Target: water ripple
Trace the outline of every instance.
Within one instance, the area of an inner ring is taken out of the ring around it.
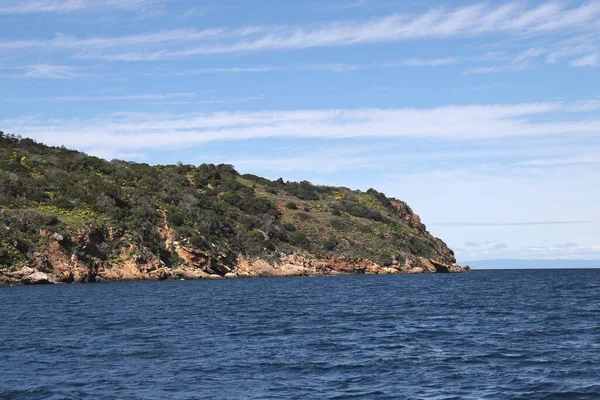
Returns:
[[[376,276],[206,281],[124,283],[0,288],[0,399],[78,399],[82,398],[173,399],[220,398],[247,399],[322,398],[531,399],[600,399],[600,270],[548,270],[544,271],[477,271],[471,274],[419,276]]]

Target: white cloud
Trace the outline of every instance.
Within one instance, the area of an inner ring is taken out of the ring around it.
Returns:
[[[36,64],[35,65],[31,65],[24,68],[23,72],[9,75],[7,76],[14,78],[48,79],[72,79],[90,75],[88,74],[80,72],[78,68],[64,65]]]
[[[116,101],[139,100],[164,100],[180,98],[196,98],[196,93],[166,93],[164,94],[148,94],[126,95],[95,96],[62,96],[43,98],[36,100],[51,101]]]
[[[448,10],[432,10],[419,15],[394,14],[384,17],[365,21],[347,22],[338,21],[320,26],[309,28],[288,27],[272,28],[264,27],[264,32],[246,39],[232,43],[217,42],[179,50],[144,53],[137,52],[104,54],[91,54],[87,56],[116,60],[134,60],[174,58],[211,54],[238,52],[296,49],[316,47],[344,46],[371,43],[393,42],[405,40],[476,36],[495,33],[538,34],[568,29],[577,31],[597,28],[600,14],[600,2],[594,2],[575,8],[569,8],[558,3],[546,4],[527,9],[516,3],[494,7],[485,4],[481,4]]]
[[[600,256],[600,252],[598,246],[580,245],[568,242],[567,243],[552,245],[526,246],[510,246],[505,243],[500,243],[496,246],[481,248],[464,247],[455,249],[457,256],[462,260],[483,260],[506,259],[545,260],[578,260],[595,259]]]
[[[0,14],[17,14],[40,13],[63,13],[79,11],[87,11],[103,9],[132,10],[141,8],[143,6],[157,2],[152,0],[23,0],[13,1],[7,0],[4,5],[0,5]]]
[[[354,8],[361,7],[372,4],[375,0],[356,0],[348,3],[338,4],[332,7],[338,9],[349,9]]]
[[[600,1],[596,0],[577,7],[569,7],[567,3],[551,3],[530,7],[518,2],[500,5],[485,3],[450,9],[434,9],[418,14],[395,14],[367,20],[349,21],[333,21],[319,25],[305,26],[251,26],[234,29],[227,28],[176,30],[143,35],[117,37],[71,38],[60,35],[50,40],[29,40],[0,43],[0,48],[9,49],[37,48],[44,50],[74,50],[79,57],[109,60],[134,61],[183,58],[211,54],[283,50],[393,42],[407,40],[464,37],[473,37],[491,34],[505,34],[527,36],[559,32],[564,33],[590,32],[599,29]]]
[[[512,72],[526,70],[532,68],[532,61],[548,52],[546,50],[538,48],[531,48],[520,53],[513,57],[508,59],[509,63],[501,65],[480,67],[472,67],[465,70],[465,73],[470,74],[486,74],[493,73]],[[498,60],[507,61],[505,57],[497,57]],[[491,57],[483,57],[487,59]]]
[[[512,72],[525,70],[531,68],[527,65],[505,65],[501,66],[481,67],[474,67],[466,69],[465,72],[467,74],[486,74],[493,73]]]
[[[167,100],[175,100],[167,103],[171,104],[188,104],[192,103],[199,104],[227,104],[240,103],[263,99],[263,96],[254,96],[235,98],[223,99],[211,98],[203,100],[197,99],[197,94],[192,92],[187,93],[174,93],[152,94],[113,95],[98,95],[76,96],[61,96],[36,98],[36,101],[69,102],[94,101],[158,101],[163,102]],[[31,99],[15,98],[5,98],[0,101],[19,102],[31,102]]]
[[[579,33],[572,35],[561,35],[561,38],[556,38],[547,44],[548,53],[546,57],[546,62],[549,64],[553,64],[561,59],[565,58],[582,57],[587,55],[600,53],[599,41],[600,37],[600,30],[596,29],[588,32]]]
[[[420,59],[415,58],[409,59],[403,61],[380,64],[382,65],[380,66],[387,67],[408,66],[413,67],[429,67],[442,66],[454,64],[458,62],[457,58],[453,57],[448,57],[446,58]]]
[[[81,149],[88,149],[111,147],[118,149],[146,149],[185,146],[210,142],[270,138],[325,138],[332,139],[355,138],[436,138],[448,140],[459,140],[558,135],[587,135],[600,133],[600,118],[581,119],[578,112],[591,112],[600,108],[600,102],[570,103],[548,102],[500,105],[447,106],[427,109],[404,108],[398,109],[339,109],[317,110],[191,113],[174,114],[162,113],[127,113],[103,115],[88,119],[47,119],[26,117],[0,121],[1,126],[7,131],[21,134],[51,144],[63,144]],[[556,113],[565,114],[560,120],[547,120]]]
[[[226,99],[213,99],[205,100],[198,102],[201,104],[225,104],[242,103],[251,101],[260,100],[264,99],[264,96],[247,96],[249,97],[245,97]]]
[[[444,223],[440,222],[431,224],[429,225],[448,227],[462,228],[467,227],[496,227],[527,226],[550,225],[568,225],[586,223],[586,221],[533,221],[531,222],[460,222]]]
[[[514,63],[519,63],[531,60],[532,59],[536,58],[546,53],[546,51],[542,49],[537,48],[533,48],[528,50],[527,50],[517,55],[513,60]]]
[[[447,58],[417,59],[410,59],[368,64],[353,64],[331,63],[304,64],[294,65],[270,65],[238,67],[217,67],[186,70],[177,72],[178,75],[195,75],[225,73],[258,73],[271,72],[294,71],[317,71],[344,72],[362,70],[376,68],[391,68],[414,67],[432,67],[449,65],[458,63],[458,59],[454,57],[447,57]]]
[[[574,67],[587,67],[600,66],[600,56],[597,54],[591,54],[587,55],[577,59],[570,62],[570,65]]]
[[[537,159],[528,160],[517,163],[517,165],[534,166],[543,166],[562,165],[585,164],[600,164],[600,153],[587,153],[585,154],[580,154],[568,156]]]
[[[221,73],[256,73],[267,72],[284,71],[287,69],[284,67],[272,66],[254,66],[250,67],[224,67],[202,68],[189,70],[179,71],[175,74],[184,76],[189,75],[214,74]]]
[[[0,49],[11,50],[33,49],[59,51],[75,51],[92,50],[96,51],[113,50],[132,48],[143,48],[151,46],[179,45],[191,42],[232,38],[240,38],[260,32],[263,28],[257,27],[248,27],[232,30],[220,28],[214,28],[202,30],[190,29],[181,29],[118,37],[103,37],[77,38],[62,34],[56,34],[53,39],[45,40],[24,40],[0,42]]]
[[[359,154],[336,154],[330,151],[306,155],[268,158],[254,157],[245,157],[229,159],[227,162],[233,164],[237,168],[244,171],[261,172],[266,171],[270,172],[274,171],[283,172],[309,172],[330,173],[340,171],[347,171],[368,168],[372,168],[378,165],[376,160],[369,156],[363,156]],[[323,160],[328,160],[324,164]]]
[[[493,159],[495,163],[502,163],[508,169],[527,167],[535,168],[546,165],[573,165],[577,163],[565,163],[550,164],[553,160],[574,158],[583,151],[590,151],[593,147],[588,144],[584,146],[571,144],[568,137],[563,137],[560,145],[554,146],[541,145],[540,138],[529,139],[535,141],[536,146],[526,145],[528,139],[514,140],[509,145],[504,139],[487,142],[486,147],[475,150],[448,150],[445,146],[437,148],[428,145],[426,152],[416,151],[419,146],[409,147],[392,140],[372,140],[373,144],[348,145],[346,141],[327,141],[323,147],[315,147],[313,142],[310,150],[303,150],[296,146],[279,148],[259,154],[249,154],[245,151],[240,155],[230,149],[227,153],[216,156],[204,154],[195,162],[208,162],[207,157],[214,163],[229,163],[250,172],[270,175],[273,171],[292,172],[334,173],[340,171],[355,171],[380,168],[389,166],[409,172],[427,166],[440,165],[444,168],[448,165],[477,165]],[[545,221],[513,222],[437,222],[436,226],[456,227],[477,226],[517,226],[575,224],[583,221]],[[526,160],[518,163],[513,162],[515,158]],[[303,179],[305,174],[297,174],[297,179]],[[540,164],[528,163],[531,161],[540,161]]]
[[[494,83],[487,84],[483,85],[473,86],[464,87],[453,90],[453,92],[458,93],[463,92],[467,92],[480,91],[494,89],[500,87],[501,85],[502,84],[496,82]]]

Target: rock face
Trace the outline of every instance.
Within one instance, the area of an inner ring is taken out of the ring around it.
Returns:
[[[159,210],[162,223],[157,230],[166,249],[177,254],[181,262],[175,267],[167,267],[159,257],[134,243],[125,231],[108,227],[91,227],[86,230],[80,229],[71,233],[71,240],[87,252],[83,256],[69,251],[62,234],[43,231],[39,233],[49,241],[43,251],[36,254],[29,266],[16,270],[0,270],[0,285],[102,282],[149,280],[182,280],[234,278],[355,275],[398,274],[462,273],[471,271],[468,266],[461,267],[455,263],[454,255],[441,240],[434,238],[437,258],[420,257],[406,252],[400,252],[397,259],[384,266],[367,259],[341,256],[328,257],[302,252],[281,255],[277,258],[244,257],[239,255],[234,261],[221,253],[204,251],[185,246],[173,240],[174,232],[168,225],[166,215]],[[107,263],[94,256],[104,241],[119,239],[123,246],[114,252],[118,255],[113,262]],[[412,213],[405,204],[399,202],[394,204],[400,216],[405,219],[412,228],[422,233],[426,232],[418,216]]]
[[[17,271],[6,272],[2,275],[0,275],[0,282],[7,284],[47,284],[58,283],[54,276],[29,267],[25,267]]]
[[[168,268],[158,257],[139,248],[132,244],[128,247],[121,249],[118,261],[113,264],[98,263],[80,259],[61,247],[62,236],[50,233],[45,233],[51,240],[44,252],[37,254],[33,265],[14,271],[0,271],[0,284],[39,284],[155,280],[188,280],[203,279],[314,276],[396,274],[455,273],[471,271],[468,266],[462,267],[453,263],[405,254],[403,264],[395,261],[389,265],[381,265],[366,259],[342,257],[321,257],[306,253],[283,254],[277,259],[268,260],[254,257],[240,257],[232,261],[221,254],[212,254],[183,246],[171,241],[169,245],[173,247],[181,259],[181,263],[175,268]],[[83,234],[77,239],[88,248],[95,246],[94,241],[104,236],[119,235],[123,232],[105,231],[94,230]],[[166,241],[171,235],[166,223],[162,230],[162,236]]]
[[[376,274],[413,274],[469,272],[471,268],[455,265],[443,265],[427,259],[418,259],[415,265],[382,266],[367,260],[352,260],[308,258],[300,255],[284,256],[279,260],[270,262],[260,259],[250,259],[242,258],[238,259],[236,264],[225,273],[208,273],[212,270],[210,264],[183,265],[177,268],[155,267],[151,264],[120,264],[108,269],[94,270],[89,270],[79,274],[77,264],[65,264],[57,266],[52,273],[45,273],[36,268],[26,267],[16,271],[7,271],[0,273],[0,284],[41,284],[125,281],[146,280],[186,280],[228,278],[288,277],[299,276],[371,275]]]

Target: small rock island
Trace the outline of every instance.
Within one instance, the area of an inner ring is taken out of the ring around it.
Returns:
[[[32,140],[0,132],[0,284],[74,283],[144,280],[344,275],[353,274],[413,274],[467,272],[470,268],[457,265],[453,252],[440,239],[433,237],[407,204],[373,189],[363,192],[342,187],[318,186],[306,181],[299,182],[273,181],[250,174],[240,174],[230,165],[152,165],[115,160],[108,161],[61,147],[49,147]]]

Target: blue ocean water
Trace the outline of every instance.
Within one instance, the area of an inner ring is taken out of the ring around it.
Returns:
[[[16,287],[0,287],[0,399],[163,399],[233,399],[342,398],[511,399],[600,399],[600,270],[510,270],[415,276],[363,276],[207,281],[148,282]]]

